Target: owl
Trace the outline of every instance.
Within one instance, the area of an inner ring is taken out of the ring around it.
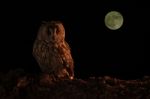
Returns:
[[[71,54],[71,50],[68,44],[65,40],[65,29],[62,23],[63,22],[57,21],[52,21],[48,22],[43,22],[38,31],[37,36],[34,42],[33,47],[33,51],[32,53],[35,59],[39,65],[42,71],[43,72],[53,76],[54,77],[59,79],[60,78],[66,78],[73,79],[74,77],[74,62]]]

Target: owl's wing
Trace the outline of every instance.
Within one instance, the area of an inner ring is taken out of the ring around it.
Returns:
[[[64,41],[67,49],[69,49],[70,52],[71,49],[69,45],[66,41]]]
[[[74,61],[71,54],[71,49],[68,44],[69,43],[65,42],[64,47],[64,57],[62,58],[63,60],[64,68],[65,66],[70,76],[74,76]]]
[[[71,49],[68,43],[65,41],[66,51],[66,55],[68,59],[67,59],[72,66],[73,64],[73,60],[72,56]]]

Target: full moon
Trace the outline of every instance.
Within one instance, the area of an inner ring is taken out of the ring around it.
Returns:
[[[112,12],[108,12],[106,15],[104,20],[106,27],[110,29],[111,30],[116,30],[120,28],[123,24],[123,16],[121,15],[122,14],[116,11],[110,11]]]

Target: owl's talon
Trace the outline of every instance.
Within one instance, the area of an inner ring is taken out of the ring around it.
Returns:
[[[72,80],[75,78],[72,76],[69,78]]]

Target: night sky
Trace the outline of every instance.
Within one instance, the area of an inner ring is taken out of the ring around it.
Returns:
[[[29,72],[33,72],[35,73],[40,71],[37,63],[32,55],[32,47],[39,27],[42,21],[59,20],[63,22],[66,30],[66,40],[69,44],[72,50],[72,55],[74,59],[75,63],[75,73],[76,77],[84,77],[93,76],[110,75],[125,78],[133,78],[140,77],[144,75],[150,75],[150,67],[144,64],[144,34],[147,33],[145,23],[146,23],[145,19],[147,15],[146,7],[141,5],[136,2],[122,2],[124,1],[116,2],[108,2],[108,0],[105,0],[105,2],[87,2],[83,3],[75,2],[64,3],[58,2],[41,3],[35,4],[37,3],[22,3],[13,5],[11,3],[4,7],[1,12],[1,23],[2,27],[1,32],[1,52],[0,59],[1,57],[0,70],[5,71],[18,68],[22,68]],[[110,30],[105,26],[104,22],[104,18],[107,13],[113,10],[118,11],[122,14],[124,18],[124,22],[123,26],[119,29],[115,31]]]

